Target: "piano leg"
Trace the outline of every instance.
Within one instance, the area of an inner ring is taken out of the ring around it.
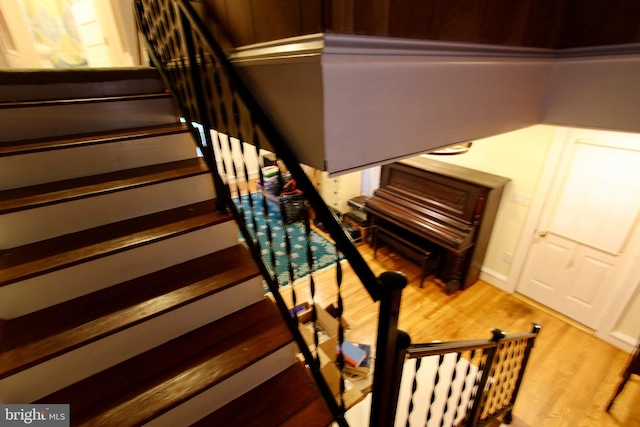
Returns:
[[[463,281],[466,264],[466,252],[462,254],[458,255],[454,253],[448,252],[448,258],[453,260],[452,266],[446,282],[447,287],[446,292],[449,295],[458,290],[460,290],[464,288]]]
[[[428,275],[433,273],[436,277],[439,276],[441,269],[441,256],[439,251],[430,251],[424,253],[421,266],[422,268],[422,272],[420,284],[420,288],[422,288],[424,281]]]
[[[373,257],[375,259],[377,255],[378,243],[378,233],[376,232],[377,228],[374,222],[373,222],[371,227],[372,237],[371,244],[373,245],[374,253]]]
[[[423,288],[425,277],[426,279],[427,274],[428,264],[431,253],[427,253],[423,258],[421,268],[422,266],[422,273],[420,283],[420,288]]]

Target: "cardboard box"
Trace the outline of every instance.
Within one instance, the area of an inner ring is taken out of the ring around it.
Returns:
[[[330,337],[337,337],[339,324],[336,318],[332,316],[324,309],[317,304],[315,304],[316,316],[317,316],[316,321],[319,330],[325,332]],[[313,345],[314,341],[313,336],[313,325],[311,322],[311,309],[309,308],[308,312],[299,313],[298,318],[301,324],[301,333],[304,329],[308,334],[306,337],[303,331],[303,335],[308,345]],[[308,303],[302,303],[304,304],[309,305]],[[306,319],[309,321],[304,322]],[[343,326],[344,328],[344,321]]]
[[[338,344],[337,337],[339,324],[338,320],[325,309],[316,304],[317,324],[319,328],[319,341],[317,351],[318,356],[320,360],[320,370],[338,403],[340,399],[340,371],[335,363],[336,359],[336,349]],[[353,406],[365,397],[359,389],[352,384],[349,380],[345,378],[345,391],[342,397],[347,408]],[[311,351],[316,351],[314,341],[314,334],[313,325],[310,321],[310,312],[309,314],[309,322],[300,325],[299,329],[303,338]],[[343,326],[350,323],[343,321]]]
[[[316,303],[317,322],[319,338],[319,347],[324,349],[326,354],[332,354],[328,349],[332,347],[335,349],[337,342],[338,327],[339,325],[337,320],[331,316]],[[300,325],[299,328],[302,336],[310,350],[315,351],[313,323],[310,322],[311,316],[309,309],[309,322]]]
[[[344,329],[350,329],[353,327],[354,323],[350,320],[348,316],[343,313],[341,320],[342,325]],[[335,305],[331,304],[325,307],[325,311],[335,319],[337,319],[337,308]]]
[[[332,358],[327,355],[320,347],[318,350],[321,362],[321,367],[320,371],[325,379],[337,403],[340,403],[340,372]],[[347,379],[345,377],[345,390],[342,398],[347,409],[353,406],[364,398],[364,394]],[[335,346],[333,353],[335,356]]]
[[[289,310],[290,314],[294,314],[296,311],[299,323],[307,323],[311,321],[311,308],[309,302],[304,302]]]

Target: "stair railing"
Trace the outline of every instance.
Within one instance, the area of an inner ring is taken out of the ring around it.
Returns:
[[[411,345],[406,349],[407,363],[402,390],[409,390],[402,394],[398,414],[399,420],[406,420],[404,425],[475,426],[483,426],[500,417],[507,424],[512,423],[512,411],[516,400],[535,340],[541,329],[540,325],[534,323],[531,332],[508,335],[497,329],[493,330],[493,339]]]
[[[408,284],[405,276],[397,272],[388,272],[376,277],[355,246],[352,239],[334,213],[328,207],[308,177],[291,149],[291,143],[284,138],[252,94],[189,2],[181,0],[135,0],[139,28],[145,38],[151,63],[159,70],[212,173],[220,210],[230,210],[235,218],[243,238],[257,262],[267,285],[327,403],[340,426],[346,426],[344,359],[339,351],[335,358],[340,375],[337,395],[321,373],[320,337],[317,328],[314,275],[308,274],[313,342],[309,346],[301,333],[297,312],[290,309],[298,305],[295,288],[291,286],[292,305],[288,306],[280,292],[281,286],[292,283],[297,279],[293,267],[292,252],[293,242],[285,226],[284,241],[276,246],[273,239],[277,223],[270,219],[270,202],[251,188],[253,181],[263,190],[267,182],[264,175],[263,152],[275,153],[276,183],[282,187],[286,184],[286,174],[290,173],[316,217],[335,244],[336,251],[347,261],[374,301],[380,301],[380,311],[372,392],[373,401],[370,426],[387,425],[395,415],[397,392],[408,337],[396,328],[402,290]],[[341,293],[342,269],[340,259],[335,256],[337,300],[335,304],[338,321],[337,342],[340,349],[344,341],[343,304]],[[311,221],[308,209],[301,209],[307,270],[313,273],[315,266],[311,241]],[[277,252],[284,252],[287,262],[285,278],[277,273]],[[276,201],[282,222],[288,223],[287,205],[281,199]],[[257,163],[257,177],[252,180],[250,163]],[[266,219],[262,224],[257,217],[259,210]]]

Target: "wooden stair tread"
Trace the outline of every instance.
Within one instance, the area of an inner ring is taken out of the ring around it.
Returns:
[[[286,426],[325,427],[331,425],[334,419],[327,405],[310,375],[302,364],[298,362],[279,374],[192,425],[192,427],[224,426],[229,427],[265,427]]]
[[[96,175],[0,191],[0,215],[18,211],[38,207],[134,188],[207,173],[208,169],[205,163],[200,157],[178,161],[136,168]]]
[[[74,425],[138,425],[149,421],[202,392],[279,349],[291,342],[291,336],[285,324],[271,301],[266,299],[191,332],[41,399],[34,403],[66,402],[70,404]]]
[[[62,137],[44,138],[32,140],[0,142],[0,157],[62,149],[73,148],[83,146],[130,140],[141,138],[160,136],[188,132],[187,128],[184,124],[178,123],[172,123],[167,125],[131,129],[119,131],[100,132],[78,135],[73,135]]]
[[[259,271],[245,246],[237,245],[232,247],[174,266],[32,313],[5,322],[4,335],[0,344],[0,378],[10,375],[63,353],[77,348],[191,302],[228,288],[259,275]]]
[[[201,202],[97,227],[13,248],[0,251],[0,286],[2,286],[42,274],[161,240],[231,220],[230,214],[216,212],[216,200],[209,200]]]

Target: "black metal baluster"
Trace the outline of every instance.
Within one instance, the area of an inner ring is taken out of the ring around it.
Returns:
[[[262,201],[263,209],[265,217],[265,221],[267,234],[268,247],[270,258],[271,271],[274,279],[273,281],[275,289],[271,289],[272,292],[279,292],[279,279],[277,273],[277,264],[276,255],[274,247],[274,243],[273,232],[271,222],[272,220],[269,211],[267,198],[263,196]],[[264,181],[263,179],[262,185],[264,185]]]
[[[241,141],[240,145],[241,149],[241,155],[244,163],[243,167],[245,172],[244,177],[246,188],[246,192],[251,213],[252,227],[254,231],[254,243],[260,252],[260,244],[258,236],[259,232],[259,229],[256,212],[257,210],[255,198],[251,190],[249,180],[249,176],[247,170],[246,158],[247,154],[244,148],[244,145]],[[258,169],[260,169],[260,165],[258,165]]]
[[[219,212],[226,211],[226,202],[230,199],[225,186],[216,166],[216,157],[213,148],[213,141],[209,129],[212,127],[208,113],[209,109],[203,88],[206,80],[206,58],[202,50],[201,41],[193,31],[187,31],[189,27],[186,16],[180,10],[179,15],[182,21],[181,26],[185,35],[184,39],[190,66],[188,66],[191,76],[191,84],[187,86],[191,91],[191,98],[196,101],[188,104],[194,109],[187,117],[187,124],[194,134],[198,135],[201,142],[200,147],[202,154],[212,173],[217,198],[216,205]],[[193,121],[199,122],[200,127],[196,128]],[[185,66],[184,59],[180,61]]]
[[[462,415],[461,411],[468,409],[463,407],[462,403],[467,386],[467,382],[472,368],[472,362],[474,358],[476,351],[475,349],[471,349],[469,357],[466,372],[465,372],[463,381],[462,386],[456,407],[457,408],[456,412],[453,417],[453,422]]]
[[[317,330],[317,315],[315,298],[316,294],[316,288],[314,274],[314,265],[313,252],[311,244],[311,226],[308,212],[305,208],[303,215],[305,234],[305,238],[307,262],[309,273],[310,302],[311,306],[314,335],[314,345],[317,350],[319,344],[319,338]],[[316,361],[319,365],[320,361],[318,352],[316,351],[315,355],[316,357]]]
[[[445,418],[449,409],[449,401],[453,393],[453,388],[455,380],[457,376],[458,363],[461,358],[461,353],[457,351],[456,356],[456,360],[449,382],[449,386],[443,409],[441,421],[440,426],[444,427],[445,423]],[[451,425],[453,425],[453,421],[452,419]]]
[[[239,183],[240,180],[238,176],[243,166],[236,163],[237,157],[234,148],[234,142],[242,143],[242,135],[238,133],[235,137],[228,133],[227,137],[228,143],[229,156],[232,172],[235,179],[235,190],[233,190],[238,197],[240,197],[242,193]],[[233,92],[233,88],[229,86],[228,91],[229,89],[231,100],[231,105],[232,111],[237,109],[236,101]],[[231,119],[236,129],[239,129],[239,123],[237,123],[239,116],[235,114],[232,114]]]
[[[477,384],[476,394],[474,397],[473,407],[469,414],[468,425],[473,426],[481,416],[479,412],[480,408],[482,408],[486,400],[487,396],[485,392],[485,389],[494,365],[494,359],[496,355],[499,342],[505,337],[505,333],[497,328],[492,331],[493,336],[492,339],[495,345],[484,350],[483,359],[480,368],[481,377]]]
[[[281,196],[279,199],[279,207],[282,220],[284,243],[287,265],[287,269],[292,292],[292,296],[294,299],[294,307],[297,303],[295,300],[295,291],[293,286],[292,286],[295,280],[295,272],[292,264],[292,260],[291,237],[288,228],[289,220],[284,201]],[[281,170],[278,175],[280,182],[280,188],[284,188],[284,180]]]
[[[340,258],[337,246],[336,249],[336,274],[337,296],[337,302],[336,300],[337,307],[336,311],[338,320],[338,347],[342,350],[344,339],[344,331],[342,319],[344,309],[343,305],[343,301],[341,293],[342,282],[343,280],[342,267],[340,263]],[[340,372],[339,385],[340,401],[339,408],[343,415],[345,411],[344,393],[345,389],[344,373],[345,367],[345,359],[342,351],[337,353],[336,363]]]
[[[425,425],[431,420],[432,415],[432,411],[433,405],[435,401],[436,388],[439,383],[440,373],[440,369],[442,366],[444,359],[444,354],[440,354],[438,362],[438,367],[435,373],[429,404],[426,416]]]
[[[253,213],[252,216],[252,222],[255,235],[254,236],[254,243],[256,248],[256,252],[262,257],[263,248],[260,239],[260,227],[255,212],[259,211],[258,200],[260,199],[252,196],[250,189],[248,189],[249,204]],[[258,155],[260,142],[255,128],[255,124],[253,124],[254,135],[254,139],[256,146],[256,163],[258,166],[258,181],[261,187],[264,185],[264,177],[262,171],[262,166]],[[249,179],[248,173],[245,177],[248,186]],[[243,159],[245,155],[243,151]]]
[[[418,377],[418,373],[422,363],[422,358],[418,358],[414,359],[416,360],[413,379],[412,383],[411,394],[407,415],[407,419],[404,427],[410,427],[410,418],[414,408],[414,396],[417,389],[418,383],[417,379]]]
[[[470,397],[465,417],[462,424],[466,426],[472,426],[473,424],[474,412],[481,394],[480,386],[486,367],[488,356],[488,349],[484,349],[478,353],[480,353],[478,366],[478,370],[475,375],[474,383],[470,395]]]
[[[498,345],[494,361],[489,375],[491,379],[491,381],[484,400],[483,411],[480,415],[480,419],[484,419],[495,412],[495,409],[501,396],[500,393],[501,393],[504,382],[505,371],[508,364],[508,354],[511,342],[506,343],[500,342]]]

